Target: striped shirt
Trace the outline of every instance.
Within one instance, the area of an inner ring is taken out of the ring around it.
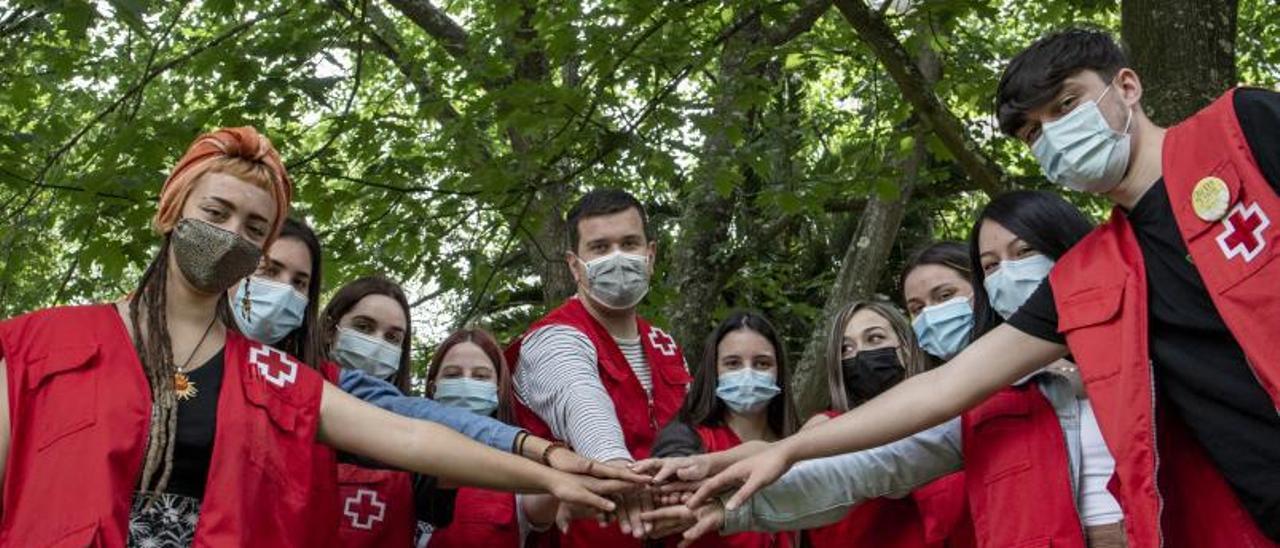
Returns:
[[[596,350],[588,337],[574,328],[562,325],[550,325],[531,332],[522,342],[519,360],[513,380],[517,397],[546,423],[556,438],[563,440],[584,456],[601,461],[620,459],[633,460],[627,448],[614,405],[600,377]],[[638,338],[634,340],[618,340],[619,347],[647,393],[652,391],[652,373]]]

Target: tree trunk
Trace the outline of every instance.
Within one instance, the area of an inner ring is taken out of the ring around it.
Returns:
[[[731,273],[729,264],[732,251],[727,245],[734,206],[732,191],[724,194],[717,183],[724,178],[738,178],[740,174],[733,162],[733,133],[747,134],[750,111],[740,99],[764,68],[764,63],[754,53],[763,38],[763,26],[757,15],[726,42],[721,53],[718,75],[719,88],[710,117],[716,124],[707,134],[700,153],[701,160],[691,179],[691,187],[683,199],[683,206],[679,223],[679,237],[673,249],[672,277],[679,296],[672,305],[668,316],[673,336],[689,353],[696,354],[711,326],[714,312],[721,299],[721,291]]]
[[[800,360],[794,370],[792,380],[794,399],[800,417],[808,417],[829,407],[830,401],[826,372],[829,365],[825,363],[826,350],[829,341],[830,323],[840,309],[854,301],[871,298],[882,276],[905,212],[905,207],[927,162],[927,129],[918,122],[913,132],[914,140],[911,154],[900,162],[902,177],[897,198],[890,201],[876,195],[868,202],[859,220],[857,228],[845,251],[837,277]],[[927,91],[932,95],[932,86],[941,75],[940,60],[931,50],[925,49],[913,65],[925,82]]]
[[[1157,125],[1172,125],[1195,113],[1237,82],[1235,55],[1238,7],[1238,0],[1123,0],[1121,7],[1123,40],[1126,44],[1132,66],[1142,79],[1144,86],[1143,109]]]

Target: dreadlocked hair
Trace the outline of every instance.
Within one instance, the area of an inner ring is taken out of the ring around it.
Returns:
[[[173,455],[178,418],[175,385],[176,367],[167,322],[167,297],[166,287],[170,272],[171,235],[165,235],[159,251],[142,276],[139,286],[129,299],[129,316],[133,331],[133,341],[150,388],[152,408],[143,469],[138,488],[143,492],[162,493],[168,485],[173,466]],[[233,325],[225,292],[218,301],[216,314],[223,325]]]

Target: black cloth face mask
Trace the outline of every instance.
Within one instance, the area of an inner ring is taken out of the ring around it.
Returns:
[[[236,234],[202,221],[187,218],[180,220],[173,230],[171,244],[177,266],[191,285],[202,292],[213,294],[224,292],[233,285],[255,271],[262,255],[261,250],[252,243]]]
[[[899,358],[896,346],[878,349],[862,351],[851,357],[842,360],[841,365],[846,394],[852,402],[865,402],[877,396],[902,381],[906,372]]]

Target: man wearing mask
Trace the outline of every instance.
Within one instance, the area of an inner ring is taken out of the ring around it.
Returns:
[[[681,349],[670,335],[637,316],[636,308],[648,291],[657,249],[648,232],[647,217],[642,205],[630,194],[616,189],[600,189],[587,193],[567,214],[570,250],[564,255],[579,289],[576,295],[535,323],[507,349],[507,360],[514,368],[517,422],[535,435],[562,440],[582,455],[602,462],[627,463],[647,457],[659,426],[669,422],[683,401],[690,378]],[[652,505],[644,493],[620,500],[617,527],[601,528],[591,520],[575,521],[559,540],[561,546],[639,546],[646,529],[638,515]]]
[[[1104,196],[1117,206],[1110,219],[1061,257],[1048,279],[1006,323],[974,342],[947,365],[907,381],[853,413],[796,436],[709,481],[691,503],[721,487],[746,481],[729,506],[771,481],[796,461],[873,447],[954,416],[998,389],[1069,353],[1078,364],[1102,434],[1116,461],[1111,490],[1124,502],[1130,546],[1270,546],[1280,541],[1280,350],[1280,285],[1280,145],[1274,129],[1280,126],[1280,95],[1266,90],[1234,88],[1199,113],[1167,130],[1147,119],[1142,103],[1143,85],[1119,47],[1107,33],[1069,29],[1039,39],[1010,62],[998,86],[996,104],[1001,130],[1027,144],[1050,180],[1075,190]],[[913,402],[932,402],[929,412],[912,416],[897,412]]]

